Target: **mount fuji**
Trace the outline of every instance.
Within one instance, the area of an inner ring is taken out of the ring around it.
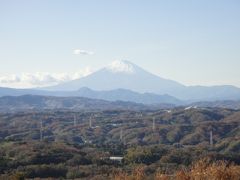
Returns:
[[[177,82],[159,77],[153,74],[146,71],[140,67],[128,61],[115,61],[103,68],[85,77],[75,80],[57,85],[52,87],[49,87],[45,90],[64,91],[74,91],[79,89],[83,87],[88,87],[88,88],[100,91],[104,90],[104,91],[108,90],[121,89],[126,89],[142,93],[149,92],[147,93],[152,93],[165,94],[172,91],[174,89],[185,89],[185,86]]]
[[[75,80],[64,83],[54,86],[45,88],[45,90],[58,91],[76,91],[84,87],[86,87],[98,91],[108,91],[118,89],[125,89],[138,92],[139,93],[152,93],[162,95],[170,95],[182,100],[191,102],[202,101],[230,100],[240,100],[240,89],[236,87],[228,85],[218,86],[212,86],[208,87],[204,86],[186,86],[175,81],[167,79],[162,78],[149,72],[138,66],[128,61],[115,61],[103,68],[85,77]]]

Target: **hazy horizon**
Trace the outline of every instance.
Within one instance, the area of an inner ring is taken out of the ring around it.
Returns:
[[[154,0],[149,2],[139,1],[127,1],[115,2],[107,0],[101,1],[64,1],[48,0],[35,1],[25,0],[21,1],[13,0],[6,1],[2,0],[0,4],[0,64],[0,86],[23,88],[45,86],[82,77],[105,66],[115,60],[128,60],[150,72],[164,78],[173,80],[186,85],[202,85],[206,86],[219,85],[232,85],[240,87],[240,63],[239,59],[240,55],[240,25],[239,21],[240,15],[239,9],[240,5],[239,1],[183,1],[160,1]]]

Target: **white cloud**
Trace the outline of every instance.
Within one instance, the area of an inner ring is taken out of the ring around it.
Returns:
[[[12,75],[4,76],[0,76],[0,83],[13,83],[20,82],[20,81],[19,77],[13,74]]]
[[[88,75],[92,73],[92,71],[88,66],[87,68],[71,73],[50,73],[46,72],[28,73],[23,73],[19,75],[13,74],[4,75],[0,75],[0,86],[4,87],[21,88],[28,88],[41,87],[55,85],[60,83],[69,81],[83,77]]]
[[[80,49],[74,49],[73,52],[73,54],[78,55],[93,55],[94,53],[95,52],[89,51],[88,51]]]

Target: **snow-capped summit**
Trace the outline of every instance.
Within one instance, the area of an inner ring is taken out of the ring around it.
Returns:
[[[114,61],[107,66],[106,65],[106,69],[114,73],[120,73],[118,72],[132,74],[136,72],[134,66],[131,62],[124,60],[118,60]]]

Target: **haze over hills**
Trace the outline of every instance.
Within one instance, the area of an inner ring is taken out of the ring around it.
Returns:
[[[0,112],[18,111],[35,110],[54,110],[58,109],[77,110],[105,110],[118,109],[122,110],[135,109],[135,110],[151,108],[141,104],[139,104],[131,102],[127,102],[119,101],[111,102],[102,100],[92,99],[80,97],[55,97],[47,96],[29,95],[25,95],[23,96],[5,96],[0,98]]]
[[[180,105],[186,103],[172,96],[166,95],[168,94],[160,95],[159,95],[151,93],[139,93],[129,90],[123,89],[119,89],[107,91],[95,91],[88,88],[81,88],[80,90],[76,91],[80,96],[85,97],[97,99],[102,99],[110,101],[117,101],[117,100],[134,102],[138,103],[149,104],[169,104]]]
[[[95,91],[85,87],[82,88],[76,91],[48,91],[32,89],[18,89],[4,88],[0,88],[0,97],[7,96],[12,96],[33,95],[49,96],[62,97],[83,97],[87,98],[104,100],[111,101],[128,101],[137,103],[148,104],[171,104],[180,105],[184,103],[185,102],[181,101],[174,97],[167,95],[160,95],[149,93],[139,93],[132,91],[124,89],[119,89],[107,91]]]

